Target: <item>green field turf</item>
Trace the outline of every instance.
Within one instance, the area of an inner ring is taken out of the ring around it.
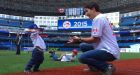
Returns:
[[[0,51],[0,74],[10,73],[23,72],[23,71],[25,67],[25,66],[31,57],[31,51],[30,53],[26,52],[21,52],[21,55],[15,55],[15,52],[13,51]],[[48,53],[46,51],[45,54],[45,59],[43,63],[40,67],[41,69],[54,68],[69,66],[74,66],[79,65],[81,64],[77,61],[73,62],[66,62],[54,61],[50,58]],[[121,56],[121,60],[128,59],[140,58],[140,53],[122,53]]]

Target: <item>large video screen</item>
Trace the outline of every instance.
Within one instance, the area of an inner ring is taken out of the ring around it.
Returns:
[[[58,20],[58,30],[91,30],[92,26],[92,20],[88,19],[68,19],[66,20]]]

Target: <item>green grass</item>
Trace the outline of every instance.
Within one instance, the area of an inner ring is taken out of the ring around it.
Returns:
[[[21,52],[21,55],[15,55],[15,52],[13,51],[0,51],[0,74],[10,73],[23,72],[24,69],[27,63],[31,57],[31,52],[29,53],[25,52]],[[50,58],[48,53],[46,51],[45,54],[45,59],[43,63],[40,67],[41,69],[54,68],[69,66],[75,66],[81,64],[77,61],[73,62],[66,62],[54,61],[51,59]],[[140,53],[122,53],[121,56],[121,60],[127,59],[131,59],[140,58]]]
[[[22,72],[24,69],[29,60],[30,60],[31,56],[31,52],[29,53],[25,52],[21,52],[21,55],[15,55],[15,52],[13,51],[0,51],[0,74],[9,73]],[[54,61],[50,58],[48,53],[46,51],[45,53],[45,59],[43,63],[40,67],[42,69],[51,68],[55,68],[68,66],[72,66],[79,65],[79,62],[78,61],[72,62],[66,62]]]
[[[140,58],[140,53],[121,53],[121,60],[131,59],[135,59]]]

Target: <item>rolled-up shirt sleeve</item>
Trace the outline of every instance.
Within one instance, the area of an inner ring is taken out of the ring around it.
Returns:
[[[98,37],[102,36],[103,29],[104,23],[104,21],[102,19],[98,19],[94,21],[93,21],[92,25],[93,24],[91,32],[91,37]]]

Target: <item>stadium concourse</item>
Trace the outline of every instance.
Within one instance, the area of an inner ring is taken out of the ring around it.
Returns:
[[[67,67],[61,68],[55,68],[43,70],[39,72],[29,73],[20,73],[6,74],[3,75],[28,75],[30,74],[31,75],[101,75],[101,73],[99,72],[95,72],[83,71],[84,67],[85,68],[87,67],[84,65],[82,65],[80,66]],[[139,64],[140,60],[140,59],[133,59],[129,60],[126,60],[116,61],[112,63],[116,66],[116,72],[112,75],[140,75],[140,69],[139,71],[140,67],[140,62]]]

